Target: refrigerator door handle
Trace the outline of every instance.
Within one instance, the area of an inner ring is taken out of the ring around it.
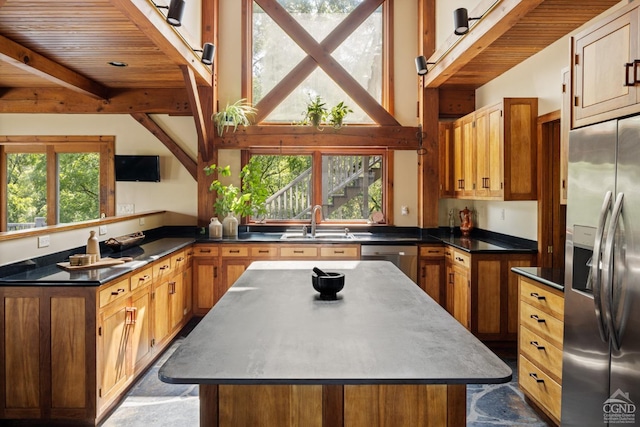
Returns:
[[[611,207],[612,201],[612,192],[608,190],[605,194],[602,206],[599,214],[593,251],[590,279],[592,283],[594,302],[594,308],[600,335],[603,342],[607,343],[609,338],[602,315],[602,302],[601,295],[602,279],[601,260],[603,245],[604,231],[607,217]]]
[[[610,342],[615,350],[619,350],[620,346],[619,337],[614,324],[613,303],[613,263],[614,259],[613,254],[614,249],[615,233],[618,227],[623,206],[624,194],[620,192],[616,198],[607,234],[608,238],[605,247],[602,264],[603,275],[602,290],[603,312],[606,326],[609,333]]]

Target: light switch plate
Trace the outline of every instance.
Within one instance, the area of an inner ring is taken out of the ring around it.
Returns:
[[[48,235],[44,235],[46,236],[39,236],[38,239],[38,248],[42,248],[47,247],[50,245],[50,236]]]
[[[105,225],[103,225],[99,227],[99,235],[105,235],[107,232],[107,226]]]

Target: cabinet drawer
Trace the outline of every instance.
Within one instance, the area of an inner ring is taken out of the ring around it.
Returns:
[[[130,283],[130,288],[132,292],[136,289],[141,288],[147,285],[152,282],[152,269],[153,268],[149,267],[131,276]]]
[[[461,251],[455,250],[453,252],[453,260],[454,264],[464,267],[468,269],[471,267],[471,258],[470,254]]]
[[[545,339],[550,341],[559,348],[562,349],[563,335],[563,322],[543,311],[526,303],[522,302],[520,304],[520,325],[525,327]]]
[[[251,256],[253,258],[273,258],[277,257],[277,247],[273,246],[256,246],[250,248]]]
[[[171,258],[167,257],[154,263],[152,267],[153,269],[153,277],[155,281],[159,281],[165,279],[170,275],[172,271],[171,264]]]
[[[419,256],[423,258],[427,258],[432,257],[439,258],[445,256],[445,251],[444,247],[440,246],[423,246],[419,248]]]
[[[100,308],[102,308],[109,304],[113,302],[121,299],[127,296],[129,292],[129,280],[128,278],[109,285],[100,291],[99,296],[100,304]]]
[[[217,245],[198,245],[193,248],[193,257],[210,257],[219,255],[219,249]]]
[[[445,259],[451,262],[453,262],[454,258],[454,252],[453,248],[447,245],[443,249],[443,251]]]
[[[358,248],[351,246],[347,247],[343,246],[333,246],[329,247],[320,247],[320,256],[324,258],[354,259],[359,259]]]
[[[249,247],[237,245],[238,246],[226,246],[221,248],[221,255],[224,257],[245,257],[245,258],[249,257]]]
[[[534,284],[520,277],[520,299],[528,304],[556,317],[557,319],[564,320],[564,297],[556,294],[551,291],[551,289],[543,285]]]
[[[544,368],[555,377],[554,379],[561,383],[562,371],[562,350],[557,347],[549,341],[531,331],[526,327],[521,327],[519,333],[519,344],[520,352],[524,354],[533,363]]]
[[[185,251],[181,251],[171,256],[171,261],[170,263],[172,267],[173,272],[175,273],[179,272],[184,271],[186,264],[186,258]]]
[[[542,405],[558,420],[560,419],[561,407],[561,386],[539,369],[525,357],[521,355],[519,358],[518,369],[518,375],[520,387],[525,390],[536,400]]]
[[[280,256],[283,258],[301,258],[318,257],[318,248],[311,246],[302,246],[298,247],[280,247]]]

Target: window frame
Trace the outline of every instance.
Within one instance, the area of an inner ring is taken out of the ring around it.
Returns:
[[[57,225],[58,198],[57,191],[58,181],[56,155],[62,153],[97,152],[100,156],[100,169],[99,173],[100,191],[99,199],[100,211],[100,216],[115,216],[115,174],[114,170],[115,136],[5,136],[0,139],[0,180],[3,184],[0,188],[0,200],[6,201],[8,196],[7,183],[7,154],[26,153],[45,153],[47,158],[47,226]],[[4,201],[0,206],[0,232],[8,232],[8,215],[7,206]],[[24,231],[33,231],[32,228]]]
[[[357,220],[346,220],[342,221],[322,219],[318,224],[339,225],[375,225],[388,226],[393,224],[393,179],[393,150],[382,147],[369,148],[353,147],[299,147],[283,148],[256,147],[241,151],[241,166],[245,166],[253,155],[312,155],[312,187],[313,191],[312,206],[322,205],[322,155],[374,155],[382,157],[382,171],[383,207],[384,223],[378,224],[369,223],[367,219]],[[262,223],[251,218],[242,218],[242,224],[258,224],[270,226],[287,225],[305,225],[310,224],[312,220],[268,220]]]

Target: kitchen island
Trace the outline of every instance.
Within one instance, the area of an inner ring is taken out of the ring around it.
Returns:
[[[374,426],[379,425],[410,426],[429,425],[465,426],[466,413],[466,384],[508,382],[511,378],[512,370],[392,264],[386,261],[259,261],[252,264],[160,369],[159,376],[164,382],[200,384],[201,425],[205,426]],[[326,271],[343,272],[347,280],[336,301],[321,301],[311,285],[311,270],[315,265]]]

